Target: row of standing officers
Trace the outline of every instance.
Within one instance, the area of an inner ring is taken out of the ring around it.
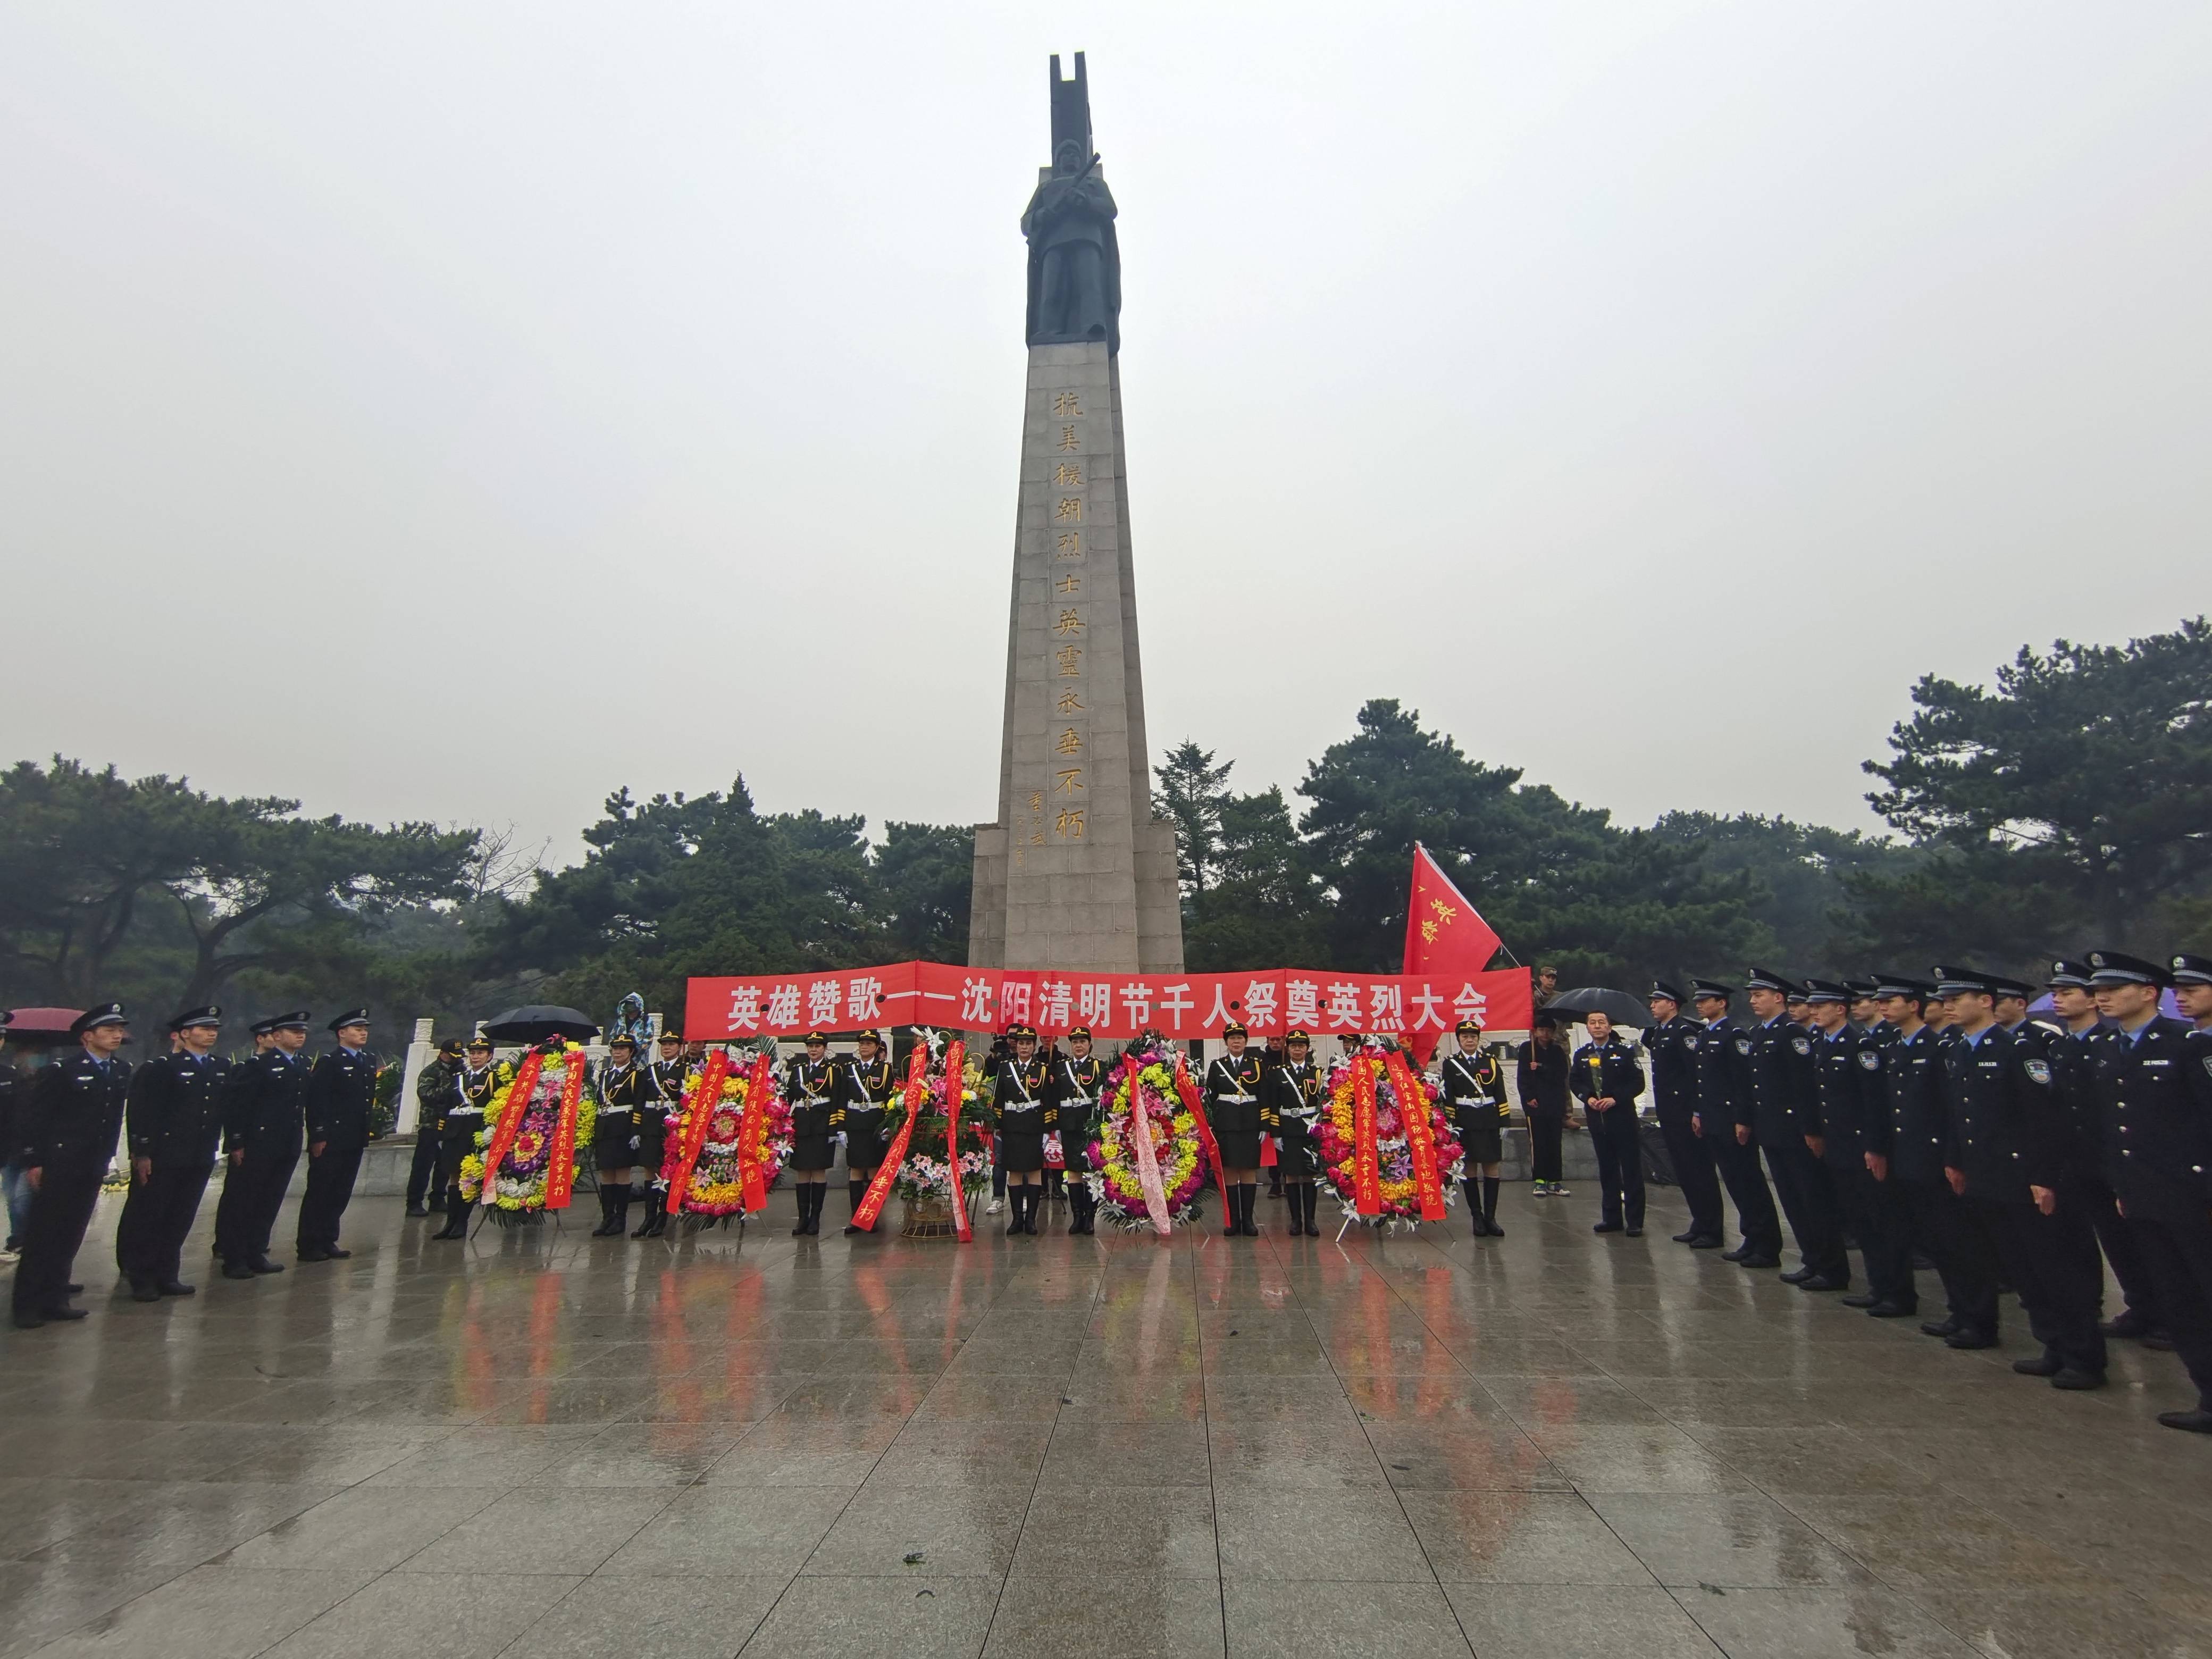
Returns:
[[[1729,1016],[1735,988],[1699,979],[1686,999],[1666,983],[1654,987],[1650,1048],[1659,1122],[1692,1218],[1679,1242],[1700,1249],[1723,1246],[1723,1191],[1735,1209],[1741,1242],[1724,1256],[1754,1270],[1779,1267],[1786,1220],[1802,1260],[1784,1279],[1811,1292],[1849,1291],[1848,1237],[1859,1244],[1869,1288],[1844,1300],[1878,1318],[1916,1316],[1915,1257],[1933,1263],[1949,1308],[1920,1329],[1960,1350],[1996,1345],[2001,1286],[2015,1289],[2040,1352],[2013,1367],[2065,1390],[2103,1386],[2108,1337],[2175,1349],[2200,1395],[2196,1407],[2160,1414],[2165,1425],[2212,1434],[2212,958],[2181,954],[2160,963],[2106,950],[2051,965],[2052,1020],[2029,1018],[2033,986],[1960,966],[1849,985],[1752,970],[1746,987],[1753,1021],[1741,1025]],[[2127,1303],[2116,1320],[2100,1321],[2107,1260]],[[2160,1013],[2161,992],[2179,995],[2196,1025]]]

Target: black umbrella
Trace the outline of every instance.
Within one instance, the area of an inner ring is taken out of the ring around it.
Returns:
[[[1562,1018],[1596,1012],[1604,1013],[1615,1024],[1641,1030],[1651,1023],[1648,1005],[1626,993],[1607,988],[1582,988],[1565,992],[1536,1011],[1539,1016],[1548,1014]]]
[[[600,1028],[590,1017],[571,1007],[546,1005],[531,1005],[511,1009],[485,1024],[484,1034],[500,1041],[535,1043],[556,1036],[567,1040],[588,1041]]]

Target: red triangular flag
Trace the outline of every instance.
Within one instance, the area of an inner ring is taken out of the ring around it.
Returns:
[[[1402,971],[1406,975],[1470,976],[1483,972],[1503,942],[1420,843],[1415,844]],[[1433,1048],[1434,1035],[1424,1033],[1423,1049]],[[1417,1056],[1425,1064],[1428,1054],[1420,1051]]]

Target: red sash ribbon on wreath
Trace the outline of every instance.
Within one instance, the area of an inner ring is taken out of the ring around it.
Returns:
[[[486,1150],[483,1176],[478,1198],[480,1205],[489,1206],[495,1204],[495,1175],[518,1136],[522,1118],[542,1071],[543,1055],[534,1050],[526,1056],[510,1088],[507,1106]]]
[[[569,1207],[576,1165],[575,1146],[581,1097],[587,1069],[584,1054],[580,1049],[567,1055],[564,1082],[552,1137],[545,1194],[545,1208],[557,1211]]]
[[[1177,1096],[1193,1116],[1213,1174],[1217,1188],[1225,1206],[1228,1200],[1228,1190],[1224,1167],[1218,1144],[1204,1110],[1202,1094],[1188,1073],[1184,1054],[1177,1052],[1174,1078]]]
[[[854,1224],[864,1230],[872,1229],[884,1205],[908,1148],[916,1120],[927,1101],[927,1042],[917,1041],[911,1053],[904,1091],[905,1118],[872,1176],[860,1206],[854,1212]],[[956,1142],[947,1141],[955,1186],[959,1185],[960,1176]]]
[[[945,1072],[946,1081],[947,1121],[947,1152],[955,1170],[951,1186],[951,1201],[957,1237],[961,1243],[972,1242],[973,1232],[957,1160],[957,1137],[959,1116],[964,1092],[964,1043],[954,1039],[946,1048]]]
[[[686,1119],[678,1164],[670,1178],[665,1206],[669,1214],[680,1214],[691,1173],[701,1153],[729,1067],[728,1052],[718,1045],[708,1054],[700,1080],[684,1103]]]
[[[773,1086],[773,1063],[766,1054],[758,1054],[748,1079],[744,1112],[739,1134],[738,1159],[743,1210],[749,1214],[764,1208],[768,1200],[764,1173],[768,1105]]]
[[[1377,1141],[1377,1114],[1374,1061],[1364,1054],[1354,1055],[1352,1068],[1354,1118],[1354,1168],[1355,1212],[1363,1217],[1380,1216],[1382,1211]]]
[[[1385,1061],[1406,1134],[1423,1221],[1442,1221],[1446,1216],[1437,1158],[1426,1094],[1413,1075],[1402,1050],[1392,1049]]]

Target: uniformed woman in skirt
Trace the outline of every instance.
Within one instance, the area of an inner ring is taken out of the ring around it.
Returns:
[[[592,1146],[602,1219],[592,1237],[619,1237],[626,1231],[633,1154],[638,1146],[640,1121],[647,1081],[646,1071],[636,1064],[635,1040],[627,1035],[617,1035],[609,1042],[610,1056],[595,1081],[596,1107]]]
[[[1482,1049],[1480,1024],[1465,1018],[1455,1026],[1453,1048],[1442,1060],[1439,1079],[1447,1112],[1464,1152],[1461,1181],[1468,1202],[1474,1237],[1504,1237],[1504,1229],[1494,1220],[1502,1152],[1503,1127],[1509,1109],[1501,1069],[1495,1056]],[[1480,1170],[1480,1194],[1473,1171]]]
[[[1249,1034],[1242,1024],[1233,1022],[1224,1027],[1223,1036],[1228,1053],[1210,1061],[1205,1077],[1206,1110],[1218,1146],[1228,1191],[1223,1195],[1228,1219],[1224,1236],[1258,1237],[1254,1215],[1261,1124],[1261,1088],[1263,1071],[1258,1056],[1246,1053]]]
[[[1285,1037],[1284,1059],[1267,1073],[1261,1106],[1263,1132],[1273,1138],[1277,1155],[1276,1168],[1290,1205],[1289,1234],[1318,1237],[1316,1180],[1321,1170],[1320,1147],[1316,1128],[1328,1089],[1318,1066],[1311,1059],[1310,1033],[1294,1029]]]
[[[856,1041],[857,1055],[840,1066],[836,1126],[844,1134],[850,1206],[855,1217],[885,1152],[884,1120],[895,1091],[892,1063],[879,1033],[872,1030],[860,1031]],[[844,1231],[848,1236],[875,1230],[848,1224]]]
[[[464,1240],[468,1237],[471,1206],[463,1197],[459,1185],[461,1160],[481,1153],[477,1137],[486,1126],[488,1111],[497,1091],[512,1076],[512,1067],[495,1063],[493,1040],[479,1033],[469,1041],[462,1064],[447,1090],[438,1125],[441,1146],[440,1162],[448,1182],[446,1226],[433,1237],[438,1240]]]
[[[1016,1024],[1007,1032],[1012,1054],[1000,1067],[994,1102],[998,1147],[1007,1176],[1012,1217],[1005,1231],[1007,1236],[1036,1234],[1036,1215],[1042,1197],[1043,1146],[1048,1080],[1048,1062],[1037,1054],[1037,1033],[1026,1024]]]
[[[787,1068],[784,1094],[792,1109],[793,1147],[788,1160],[795,1184],[799,1213],[793,1236],[817,1236],[827,1188],[827,1172],[835,1158],[834,1125],[840,1068],[827,1057],[827,1036],[817,1031],[805,1037],[805,1053]]]
[[[1108,1067],[1093,1052],[1090,1028],[1079,1025],[1069,1033],[1070,1055],[1058,1058],[1052,1065],[1048,1082],[1047,1127],[1060,1134],[1071,1213],[1070,1235],[1090,1235],[1095,1232],[1096,1200],[1088,1182],[1088,1149],[1097,1128],[1097,1115]]]
[[[657,1038],[658,1059],[646,1069],[640,1088],[636,1120],[635,1162],[647,1175],[647,1217],[630,1236],[635,1240],[663,1236],[666,1227],[666,1187],[661,1177],[669,1115],[681,1108],[690,1069],[681,1032],[665,1029]]]

